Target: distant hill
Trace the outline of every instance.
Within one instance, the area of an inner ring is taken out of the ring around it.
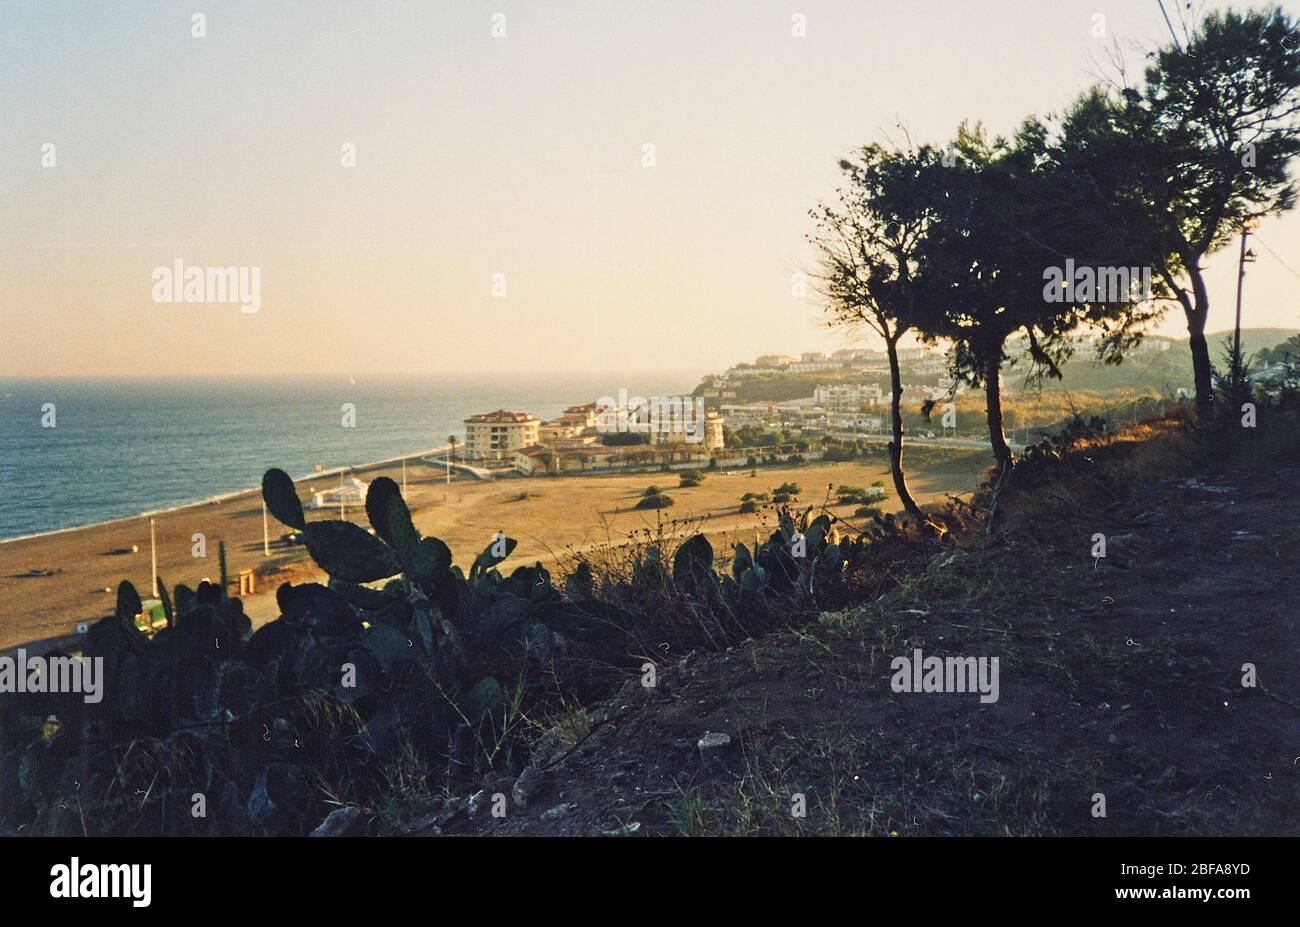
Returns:
[[[1290,328],[1255,328],[1242,330],[1243,347],[1247,354],[1252,354],[1264,348],[1272,348],[1300,332],[1300,329]],[[1212,351],[1221,350],[1220,345],[1227,345],[1231,341],[1232,333],[1231,329],[1206,335]],[[1179,339],[1178,343],[1186,347],[1187,339]]]
[[[1063,366],[1064,379],[1043,384],[1046,391],[1089,391],[1101,393],[1118,390],[1133,390],[1170,395],[1180,387],[1192,387],[1193,379],[1188,339],[1150,336],[1139,351],[1116,366],[1102,365],[1086,347]],[[721,402],[778,402],[811,396],[818,384],[853,382],[888,386],[888,375],[847,368],[809,373],[776,373],[751,376],[732,383],[727,389],[735,392],[734,398],[721,399],[712,396],[706,401],[711,405]],[[1247,355],[1276,346],[1299,332],[1300,328],[1243,328],[1243,347]],[[1207,334],[1212,362],[1221,367],[1223,355],[1232,337],[1232,330]],[[936,385],[947,378],[943,375],[913,371],[905,361],[902,367],[902,378],[905,384]],[[1004,369],[1004,381],[1009,391],[1022,387],[1028,367],[1023,360]],[[693,393],[698,396],[707,394],[702,383]],[[1167,343],[1167,349],[1159,350],[1158,343]]]
[[[1145,350],[1126,358],[1120,366],[1101,365],[1090,352],[1081,352],[1063,367],[1064,380],[1045,383],[1044,389],[1050,391],[1082,390],[1100,392],[1115,390],[1151,390],[1164,394],[1172,393],[1180,387],[1191,388],[1193,383],[1191,356],[1187,338],[1172,339],[1154,335],[1146,340],[1149,346],[1159,342],[1168,342],[1168,350]],[[1264,348],[1272,348],[1296,334],[1300,329],[1278,328],[1258,328],[1242,330],[1243,351],[1248,356]],[[1232,330],[1207,334],[1212,363],[1219,367],[1223,366],[1223,357],[1231,342]],[[1007,371],[1007,383],[1014,387],[1022,382],[1024,365],[1018,365]]]

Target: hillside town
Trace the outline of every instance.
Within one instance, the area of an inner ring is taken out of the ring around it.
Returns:
[[[501,409],[471,415],[464,420],[465,443],[456,455],[492,473],[512,471],[525,476],[655,468],[725,467],[752,464],[755,454],[809,452],[812,444],[822,445],[826,439],[857,439],[883,433],[890,396],[879,382],[829,382],[817,384],[810,396],[781,401],[724,402],[735,393],[727,388],[728,378],[754,371],[780,371],[796,367],[801,371],[846,369],[869,376],[877,359],[874,351],[850,351],[834,355],[804,354],[802,360],[774,355],[759,357],[753,365],[739,364],[720,377],[708,376],[695,396],[628,400],[626,393],[567,408],[558,416],[544,421],[531,412]],[[963,385],[907,384],[905,390],[912,404],[966,392]],[[789,438],[788,446],[767,444],[753,447],[732,444],[726,437],[743,429],[778,433]],[[932,374],[943,373],[942,357],[937,367],[929,352],[919,352],[920,368]]]
[[[536,475],[648,469],[744,466],[770,455],[796,453],[813,460],[827,443],[886,439],[889,413],[889,367],[886,353],[864,348],[846,348],[829,353],[765,354],[703,378],[692,396],[640,398],[621,395],[569,407],[552,419],[542,420],[529,411],[499,410],[471,415],[463,421],[467,440],[456,456],[490,473]],[[967,384],[953,378],[944,352],[923,346],[899,350],[904,411],[917,412],[925,402],[955,402],[968,394]],[[1167,353],[1171,340],[1154,336],[1129,350],[1132,355]],[[1074,357],[1093,357],[1097,340],[1087,334],[1071,338]],[[933,427],[914,435],[923,439],[957,438],[956,430],[936,419]],[[747,442],[757,433],[782,436],[779,444]],[[1009,378],[1003,391],[1015,395],[1021,387]],[[775,396],[805,390],[807,395]]]
[[[489,470],[512,469],[525,476],[608,470],[624,470],[656,466],[683,467],[707,465],[724,450],[723,421],[719,412],[704,410],[702,402],[681,398],[660,404],[657,398],[639,408],[613,402],[595,402],[567,407],[561,415],[543,422],[531,413],[503,410],[471,415],[464,422],[466,433],[464,455],[469,461],[480,462]]]

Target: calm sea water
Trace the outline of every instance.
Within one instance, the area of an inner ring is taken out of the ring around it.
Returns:
[[[669,395],[691,391],[699,376],[685,371],[639,376],[598,375],[456,378],[280,378],[252,380],[204,379],[0,380],[0,540],[124,517],[259,486],[263,470],[276,465],[296,477],[309,474],[318,464],[328,468],[362,464],[446,445],[448,434],[464,440],[463,418],[472,413],[505,408],[552,418],[566,407],[627,389],[634,395]],[[342,427],[343,403],[356,405],[356,427]],[[56,427],[42,428],[42,407],[54,403]]]

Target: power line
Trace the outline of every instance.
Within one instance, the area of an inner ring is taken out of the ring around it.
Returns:
[[[1259,237],[1257,233],[1254,233],[1255,240],[1259,243],[1289,271],[1294,276],[1300,279],[1300,274],[1283,259]]]
[[[1168,28],[1176,48],[1181,49],[1179,41],[1164,6],[1163,0],[1157,0],[1160,10]]]

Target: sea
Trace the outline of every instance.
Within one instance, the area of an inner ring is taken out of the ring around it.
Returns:
[[[470,414],[501,409],[530,412],[545,420],[567,408],[626,390],[632,396],[688,395],[699,381],[700,371],[669,371],[644,374],[586,374],[351,377],[347,376],[235,378],[0,379],[0,542],[161,510],[259,486],[264,470],[277,466],[297,478],[325,469],[360,465],[444,447],[450,434],[464,441],[463,420]],[[345,427],[346,403],[354,410],[354,425]]]

